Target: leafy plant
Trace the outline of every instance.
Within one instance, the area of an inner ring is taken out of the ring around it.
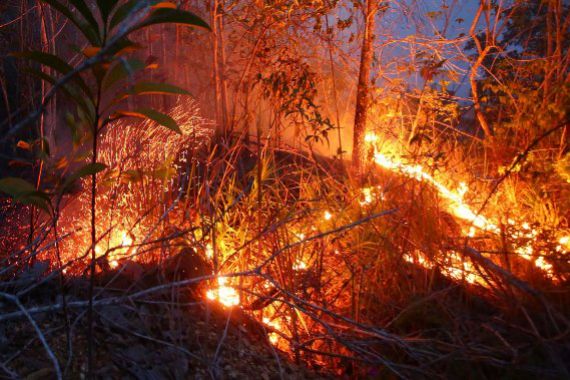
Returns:
[[[91,271],[89,319],[89,373],[93,375],[92,326],[92,302],[96,255],[95,248],[98,237],[96,229],[96,207],[97,175],[106,169],[104,164],[98,162],[98,139],[103,130],[119,119],[130,117],[148,119],[180,133],[178,125],[171,117],[153,109],[144,108],[132,110],[124,109],[126,100],[141,95],[161,94],[168,95],[190,95],[187,91],[174,85],[131,80],[134,73],[148,67],[142,61],[127,56],[142,47],[130,39],[136,32],[153,25],[170,23],[209,30],[208,24],[195,14],[177,8],[174,3],[168,2],[131,0],[124,2],[117,0],[97,0],[93,10],[85,0],[69,0],[69,6],[57,0],[43,0],[75,26],[88,43],[81,51],[85,59],[74,68],[61,57],[41,51],[25,51],[13,55],[31,61],[36,67],[26,68],[27,72],[52,85],[53,93],[57,91],[66,97],[75,107],[75,113],[65,117],[74,142],[90,143],[90,161],[75,171],[64,170],[51,191],[37,189],[32,183],[20,178],[5,178],[0,181],[0,190],[21,202],[35,205],[46,211],[53,211],[55,217],[58,201],[50,204],[50,196],[61,194],[80,178],[91,177]],[[49,163],[49,150],[42,149],[43,154],[36,157]],[[59,162],[59,169],[70,166],[68,162]],[[50,68],[54,75],[48,74],[46,68]],[[48,95],[43,104],[50,100]],[[47,147],[43,141],[40,146]]]

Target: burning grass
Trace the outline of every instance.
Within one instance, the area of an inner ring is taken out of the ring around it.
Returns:
[[[177,108],[172,115],[181,121],[183,136],[147,125],[121,125],[102,137],[101,158],[109,167],[98,186],[98,290],[94,302],[102,321],[109,318],[106,303],[133,302],[138,314],[152,312],[140,309],[145,303],[176,302],[151,313],[177,313],[176,323],[168,328],[150,321],[143,338],[157,345],[195,350],[181,337],[189,314],[219,315],[221,310],[252,322],[275,353],[277,362],[281,356],[333,372],[363,376],[430,376],[443,373],[452,377],[472,373],[512,376],[558,376],[567,372],[563,362],[567,328],[567,256],[569,238],[561,223],[555,226],[529,219],[512,204],[502,205],[512,212],[500,211],[494,198],[486,202],[482,186],[462,168],[463,182],[395,149],[379,143],[386,138],[371,134],[367,137],[372,156],[365,186],[351,176],[339,161],[307,155],[290,148],[273,146],[270,139],[247,144],[242,137],[223,138],[213,135],[192,104]],[[81,280],[87,264],[89,195],[80,189],[65,198],[58,223],[58,245],[53,244],[51,224],[41,220],[36,227],[39,239],[31,246],[22,241],[5,249],[4,286],[16,287],[14,280],[23,278],[42,261],[48,264],[37,276],[49,279],[62,272],[63,287]],[[26,308],[31,315],[65,314],[81,321],[81,295],[68,296],[67,305],[61,301],[46,302],[30,296],[37,284],[18,292],[31,303]],[[230,371],[219,363],[220,348],[208,357],[210,370]],[[6,306],[4,320],[21,318],[25,311]],[[221,324],[218,347],[227,346],[227,325]],[[200,303],[200,310],[179,306],[186,302]],[[192,291],[192,299],[181,302],[187,292]],[[57,260],[56,247],[61,251],[62,265]]]

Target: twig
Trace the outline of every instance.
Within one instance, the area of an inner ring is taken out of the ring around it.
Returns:
[[[44,348],[53,365],[57,379],[62,379],[62,375],[58,360],[49,345],[43,333],[35,321],[30,314],[25,308],[20,301],[18,297],[4,292],[0,292],[0,296],[14,303],[18,307],[28,320],[34,329]]]
[[[213,372],[212,375],[215,375],[215,370],[217,366],[218,359],[224,342],[227,337],[228,332],[232,313],[232,308],[230,308],[228,314],[223,334],[218,344],[210,366],[210,371]],[[218,376],[212,376],[215,378]]]

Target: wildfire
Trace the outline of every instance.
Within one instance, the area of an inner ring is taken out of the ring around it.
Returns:
[[[395,158],[391,158],[381,153],[375,153],[374,158],[375,163],[384,168],[404,174],[421,182],[425,182],[436,188],[442,197],[451,202],[450,210],[455,216],[472,224],[480,229],[488,232],[499,233],[501,229],[483,216],[476,213],[465,203],[463,198],[468,189],[467,185],[462,182],[457,190],[453,191],[437,180],[430,174],[425,171],[421,165],[411,165],[399,162]]]
[[[466,233],[467,237],[472,237],[476,236],[477,232],[476,228],[482,231],[498,235],[502,232],[498,225],[489,219],[475,211],[465,202],[464,197],[469,189],[466,183],[462,182],[456,190],[452,190],[425,170],[422,165],[416,164],[409,164],[398,158],[393,155],[389,156],[383,153],[379,152],[375,143],[379,140],[375,134],[371,133],[366,135],[365,141],[371,144],[375,150],[374,157],[374,162],[378,165],[388,170],[402,174],[406,176],[428,184],[437,190],[438,194],[443,198],[448,201],[448,212],[472,225]],[[531,243],[534,238],[538,235],[539,230],[531,228],[527,222],[521,224],[521,228],[510,236],[516,240],[525,240],[526,242],[515,250],[516,254],[520,257],[533,263],[536,267],[542,269],[551,279],[554,275],[553,266],[545,260],[542,256],[535,258],[535,253]],[[469,282],[480,282],[474,276],[471,281],[467,278]],[[450,272],[450,277],[456,277],[455,274]],[[463,271],[468,273],[467,268],[463,268]],[[570,239],[562,239],[567,243]],[[457,261],[452,258],[452,262]]]
[[[109,249],[105,251],[102,247],[100,243],[95,246],[95,253],[98,258],[103,256],[107,254],[107,259],[110,267],[114,269],[118,267],[120,259],[128,254],[131,247],[133,243],[133,239],[129,235],[127,232],[120,232],[120,230],[118,234],[113,234],[108,244]]]
[[[213,247],[211,243],[207,243],[205,250],[205,252],[206,258],[211,259],[213,258],[214,254],[214,252]]]
[[[271,319],[267,317],[263,317],[262,322],[266,325],[274,329],[279,331],[281,330],[281,326],[280,322],[276,319]],[[268,335],[269,340],[273,345],[277,345],[279,341],[279,334],[275,332],[269,332]]]
[[[431,174],[421,165],[407,162],[396,154],[388,154],[378,150],[379,136],[370,133],[365,136],[365,141],[375,148],[374,161],[380,167],[430,185],[443,198],[450,213],[469,224],[464,232],[466,236],[473,237],[482,232],[497,235],[502,231],[498,223],[478,213],[466,203],[465,196],[469,190],[468,184],[461,182],[455,189]],[[111,167],[121,167],[124,172],[132,167],[143,167],[148,171],[158,170],[149,164],[163,161],[179,150],[179,146],[195,144],[195,140],[190,141],[186,138],[161,134],[160,144],[153,142],[148,132],[137,138],[146,144],[141,146],[139,154],[132,155],[135,159],[123,168],[124,162],[120,157],[129,155],[135,141],[127,140],[127,136],[138,136],[134,131],[119,135],[110,135],[105,139],[103,154],[105,161],[112,163]],[[404,260],[426,268],[438,268],[442,274],[456,280],[462,280],[472,284],[486,285],[485,279],[479,273],[474,264],[455,251],[449,252],[437,263],[420,250],[404,256]],[[107,255],[108,262],[111,268],[117,268],[121,259],[136,252],[133,239],[142,232],[126,228],[127,224],[121,221],[120,227],[110,233],[108,239],[103,239],[96,247],[97,256]],[[268,339],[275,346],[285,345],[288,340],[282,338],[292,336],[291,321],[283,312],[282,308],[269,305],[261,310],[257,319],[270,328]],[[539,230],[523,223],[511,236],[522,243],[515,249],[517,255],[531,262],[553,277],[553,267],[543,256],[537,257],[531,244],[539,234]],[[133,189],[131,183],[120,182],[117,186],[117,195],[120,213],[100,215],[100,232],[116,223],[118,217],[130,220],[134,217],[126,211],[133,209],[143,209],[142,205],[150,201],[146,198],[131,196],[123,188]],[[232,278],[217,276],[205,294],[206,298],[229,308],[246,304],[246,300],[240,299],[240,293],[232,284]],[[215,247],[212,242],[207,242],[198,248],[208,260],[213,260],[215,253],[219,262],[223,261],[232,243],[231,237],[226,242],[229,246],[224,245],[224,237],[216,240]],[[362,207],[372,207],[385,197],[381,186],[363,187],[354,202]],[[293,256],[291,269],[300,277],[311,274],[308,270],[312,264],[310,253],[302,251]],[[317,230],[319,223],[307,223],[290,231],[295,242],[304,241]],[[341,213],[329,205],[312,215],[313,220],[329,224]],[[558,237],[556,250],[560,252],[568,250],[570,243],[570,236]],[[100,204],[114,205],[113,193],[109,190]],[[149,192],[149,196],[159,194],[166,185],[161,181],[155,189],[161,189],[154,192]],[[515,221],[509,221],[510,227],[518,226]],[[120,151],[117,156],[110,156],[110,152]],[[342,252],[335,248],[334,253],[341,256]],[[83,236],[78,236],[78,241],[84,241]],[[141,149],[144,145],[153,149]],[[89,205],[87,197],[83,204]],[[84,215],[77,215],[80,220]]]
[[[361,195],[359,202],[360,206],[364,207],[372,204],[379,199],[384,201],[384,197],[382,193],[382,189],[380,185],[373,187],[365,187],[360,189]]]
[[[298,271],[302,270],[306,270],[307,268],[307,264],[302,260],[298,260],[300,259],[296,260],[292,267],[292,269]]]
[[[218,276],[217,279],[218,284],[217,288],[209,289],[206,293],[206,297],[212,301],[216,301],[227,307],[239,306],[240,302],[240,298],[238,293],[236,289],[232,287],[227,285],[228,279],[225,277]]]
[[[452,251],[446,255],[446,264],[439,269],[443,275],[458,281],[464,280],[469,283],[474,284],[478,284],[483,286],[487,285],[485,279],[480,276],[471,262],[463,260],[462,256],[456,252]],[[403,255],[404,260],[410,263],[421,266],[427,269],[432,269],[436,266],[427,258],[427,256],[420,251],[415,251],[413,256],[408,254]]]

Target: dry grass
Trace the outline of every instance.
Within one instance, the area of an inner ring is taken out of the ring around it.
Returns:
[[[100,270],[96,306],[100,325],[113,331],[118,340],[123,334],[105,321],[116,318],[105,302],[127,302],[119,320],[136,316],[141,319],[128,329],[144,327],[144,333],[135,331],[136,340],[161,347],[177,347],[183,360],[208,359],[205,372],[228,375],[238,364],[231,362],[231,351],[248,339],[238,333],[243,319],[260,332],[259,344],[274,348],[278,362],[284,358],[333,372],[362,377],[393,377],[561,378],[568,375],[568,295],[566,255],[555,247],[561,233],[557,206],[542,202],[529,184],[509,179],[484,210],[501,222],[502,234],[485,233],[469,239],[464,232],[467,226],[449,213],[435,189],[424,183],[371,166],[365,179],[367,190],[337,161],[308,155],[264,140],[248,144],[239,136],[223,139],[210,133],[194,107],[175,110],[174,116],[183,121],[184,137],[175,136],[150,126],[116,126],[102,141],[104,162],[111,167],[99,185]],[[61,212],[59,236],[66,268],[58,268],[50,233],[14,255],[15,248],[5,247],[4,257],[15,257],[2,273],[2,292],[17,293],[24,304],[39,321],[62,365],[70,359],[69,374],[82,372],[81,340],[84,294],[68,289],[82,279],[88,248],[87,193],[72,194]],[[50,300],[32,295],[41,285],[22,282],[31,272],[22,258],[31,255],[50,264],[36,275],[42,278],[66,269],[67,316],[74,323],[71,328],[63,319],[61,297]],[[441,148],[448,153],[446,162],[427,161],[435,173],[447,173],[447,186],[459,175],[471,186],[470,203],[482,204],[487,185],[475,176],[453,142]],[[210,317],[218,321],[223,314],[217,302],[205,301],[206,290],[218,289],[217,275],[228,275],[227,285],[239,295],[240,306],[234,309],[229,340],[225,323],[211,325],[215,338],[188,335],[189,325],[197,335]],[[529,244],[554,266],[554,280],[514,253]],[[512,239],[518,226],[506,223],[514,215],[541,227],[540,237]],[[60,335],[49,330],[71,331],[75,344],[71,359]],[[100,335],[98,345],[103,352],[115,352],[115,343]],[[5,319],[20,320],[23,315],[10,305],[4,304]],[[18,370],[7,351],[1,355],[6,372]],[[33,351],[21,341],[20,360]],[[415,160],[426,159],[425,151],[409,155]],[[46,221],[35,230],[50,232],[51,226]],[[215,349],[200,351],[200,344],[213,345],[218,342]],[[127,370],[115,364],[110,374]],[[284,376],[284,372],[274,369],[270,376]],[[20,335],[32,340],[29,330]]]

